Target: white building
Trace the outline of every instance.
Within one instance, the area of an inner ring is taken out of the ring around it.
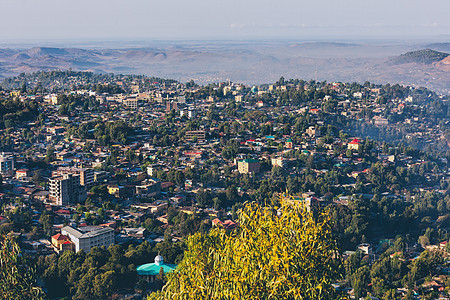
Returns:
[[[286,159],[285,159],[282,157],[275,157],[271,158],[272,167],[273,166],[275,166],[282,167],[282,168],[286,166]]]
[[[123,104],[127,107],[131,109],[132,109],[136,110],[138,107],[138,100],[135,98],[130,98],[123,100]]]
[[[196,117],[196,111],[194,110],[188,109],[190,110],[180,110],[180,117],[185,116],[187,116],[187,118],[191,119]]]
[[[0,174],[13,174],[15,169],[15,159],[13,155],[11,154],[4,153],[0,154]]]
[[[86,253],[90,252],[91,248],[104,246],[107,247],[114,244],[114,230],[108,226],[104,228],[95,226],[89,226],[81,228],[74,228],[70,226],[66,226],[61,229],[61,234],[69,237],[71,241],[75,244],[75,252],[82,250]]]

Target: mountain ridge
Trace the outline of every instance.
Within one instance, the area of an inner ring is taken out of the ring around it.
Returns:
[[[199,83],[206,83],[230,80],[247,84],[274,82],[281,77],[350,82],[399,83],[407,85],[422,86],[444,93],[450,93],[448,67],[441,54],[436,55],[436,59],[427,60],[423,63],[414,59],[404,63],[396,64],[391,62],[399,57],[410,58],[410,53],[417,54],[425,51],[423,47],[432,45],[363,44],[353,43],[319,42],[262,42],[256,43],[250,42],[213,42],[209,43],[151,44],[137,47],[110,49],[67,47],[0,48],[0,78],[15,76],[23,72],[33,72],[43,70],[60,70],[93,71],[103,73],[139,74],[175,79],[184,82],[194,80]],[[448,45],[444,43],[435,45],[434,49]],[[443,53],[429,48],[428,53]]]

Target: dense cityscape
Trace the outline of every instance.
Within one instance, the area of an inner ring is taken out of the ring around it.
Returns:
[[[241,226],[239,219],[248,202],[264,207],[283,207],[285,200],[303,205],[312,213],[326,212],[331,219],[330,228],[339,253],[339,265],[331,286],[336,297],[384,299],[446,299],[450,290],[447,256],[450,224],[448,98],[423,88],[387,84],[322,82],[280,78],[277,82],[255,86],[226,82],[201,86],[192,81],[183,84],[174,80],[132,75],[119,75],[69,71],[53,71],[27,74],[5,79],[0,92],[0,184],[0,234],[19,246],[26,261],[21,267],[34,265],[30,280],[35,280],[41,297],[73,299],[138,299],[155,297],[167,280],[166,276],[182,264],[191,236],[206,235],[215,227],[233,235]]]

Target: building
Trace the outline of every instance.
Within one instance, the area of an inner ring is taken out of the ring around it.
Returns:
[[[292,138],[291,140],[290,138],[286,140],[285,144],[285,148],[290,149],[294,148],[293,147],[293,143]]]
[[[152,203],[147,203],[135,204],[131,206],[133,207],[148,211],[150,211],[150,213],[160,215],[165,211],[167,210],[168,206],[168,202],[161,202],[157,201]]]
[[[154,164],[147,166],[147,174],[150,176],[155,177],[157,176],[157,172],[162,169],[163,166],[159,164]]]
[[[310,193],[304,193],[303,192],[302,197],[295,196],[288,200],[289,202],[293,204],[298,203],[305,206],[308,212],[316,212],[320,205],[319,200],[315,197],[305,197]]]
[[[52,176],[54,177],[63,176],[61,175],[68,174],[79,175],[80,185],[86,187],[86,190],[89,190],[94,186],[95,182],[95,175],[93,169],[87,168],[62,167],[59,167],[57,170],[52,172]]]
[[[238,161],[238,169],[239,173],[243,174],[254,173],[259,173],[260,169],[260,163],[258,160],[252,159],[243,159],[245,160]]]
[[[234,222],[231,220],[225,220],[223,223],[220,219],[216,218],[217,219],[212,220],[212,223],[213,227],[220,227],[225,229],[226,230],[232,230],[239,226]]]
[[[138,100],[135,98],[131,98],[123,100],[123,104],[128,108],[133,109],[137,109],[138,107]]]
[[[196,130],[194,131],[186,131],[185,135],[185,139],[188,141],[193,141],[195,140],[200,141],[200,142],[205,140],[206,136],[206,132],[203,130]]]
[[[178,103],[174,101],[170,101],[168,100],[166,104],[166,112],[169,113],[170,113],[172,109],[176,111],[178,111]]]
[[[191,119],[196,117],[196,111],[191,109],[188,110],[184,109],[185,110],[180,110],[180,117],[186,116],[187,118]]]
[[[166,274],[173,271],[177,266],[178,265],[170,264],[165,264],[162,256],[160,255],[156,255],[154,263],[150,263],[138,266],[136,270],[139,277],[144,279],[148,282],[154,282],[161,269],[162,269],[165,274]]]
[[[15,160],[14,155],[13,155],[9,153],[4,153],[0,154],[0,174],[3,174],[14,175],[15,165]]]
[[[310,126],[306,131],[307,134],[311,137],[321,136],[320,135],[320,130],[315,128],[314,126]]]
[[[18,169],[20,170],[16,170],[16,176],[15,176],[17,180],[26,180],[30,175],[30,174],[28,169]]]
[[[178,95],[177,102],[181,104],[185,104],[186,102],[186,96],[184,95],[180,95],[179,97]]]
[[[364,243],[359,245],[358,246],[358,250],[364,253],[364,254],[368,254],[368,255],[372,253],[372,248],[370,244]]]
[[[40,191],[33,194],[33,199],[40,201],[44,203],[47,203],[49,198],[49,192],[47,191]]]
[[[273,157],[272,159],[271,157],[271,162],[272,166],[275,166],[282,167],[282,168],[286,166],[286,162],[287,162],[285,158],[281,157]]]
[[[55,126],[51,127],[47,127],[47,132],[52,134],[55,135],[64,133],[65,129],[63,126]]]
[[[66,174],[55,178],[50,178],[49,183],[49,187],[50,192],[49,199],[52,205],[56,205],[60,206],[70,204],[74,204],[79,202],[83,202],[86,198],[86,191],[84,187],[80,185],[80,176],[71,174]]]
[[[141,185],[136,186],[136,196],[139,197],[145,198],[146,197],[153,197],[159,195],[161,192],[161,181],[158,179],[149,179],[144,181],[143,181]]]
[[[58,251],[56,252],[62,252],[67,250],[72,251],[73,251],[75,247],[74,243],[72,243],[69,237],[65,235],[59,233],[53,236],[52,235],[51,242],[52,246]]]
[[[108,172],[104,171],[94,171],[94,182],[99,183],[97,182],[102,182],[106,181],[109,175]]]
[[[361,144],[360,140],[359,140],[355,138],[356,139],[354,139],[349,143],[348,144],[348,149],[355,150],[359,150],[360,146],[361,148]]]
[[[107,185],[108,193],[115,196],[116,197],[124,197],[126,193],[125,192],[125,188],[124,186],[114,185]]]
[[[70,226],[66,226],[61,229],[61,234],[69,237],[71,242],[75,245],[75,252],[82,250],[87,253],[90,253],[91,248],[104,246],[107,247],[114,244],[114,230],[108,226],[104,228],[95,226],[88,226],[80,228],[74,228]]]
[[[389,123],[388,119],[387,118],[379,117],[381,116],[376,116],[374,117],[373,118],[373,124],[378,126],[379,125],[388,125]]]

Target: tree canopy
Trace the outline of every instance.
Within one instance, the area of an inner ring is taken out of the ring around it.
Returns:
[[[342,276],[337,245],[332,236],[331,220],[327,211],[309,212],[303,204],[295,203],[286,197],[281,199],[281,207],[266,208],[254,203],[246,203],[239,215],[239,227],[231,232],[221,228],[212,229],[208,234],[196,234],[188,238],[187,243],[188,248],[182,261],[174,272],[167,274],[168,281],[161,292],[151,294],[148,299],[336,299],[340,297],[331,284]]]
[[[20,248],[12,236],[0,236],[0,299],[43,299],[43,293],[41,289],[36,286],[36,279],[34,269],[30,268],[25,257],[20,255]]]

